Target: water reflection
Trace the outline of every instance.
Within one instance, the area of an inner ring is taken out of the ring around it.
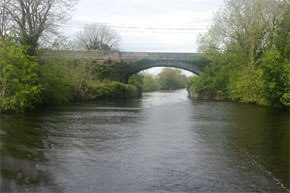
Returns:
[[[235,104],[235,109],[232,113],[231,118],[232,118],[231,125],[233,131],[229,133],[231,136],[231,140],[245,153],[254,161],[258,163],[259,167],[273,177],[277,183],[283,183],[284,186],[289,188],[289,113],[289,109],[278,109],[253,105],[247,105]]]
[[[1,115],[1,185],[1,192],[21,192],[25,191],[30,190],[30,185],[35,184],[39,184],[44,177],[42,172],[39,168],[39,164],[43,164],[46,160],[44,151],[49,148],[47,141],[47,136],[46,131],[41,129],[41,122],[38,117],[32,116],[28,114],[22,115]]]

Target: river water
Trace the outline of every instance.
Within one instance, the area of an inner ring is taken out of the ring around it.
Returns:
[[[163,92],[145,93],[141,99],[111,102],[85,103],[15,115],[1,115],[1,192],[67,192],[71,193],[88,192],[121,192],[125,193],[146,192],[274,192],[289,192],[289,111],[254,105],[230,102],[196,101],[189,99],[185,90],[181,90],[173,92]]]

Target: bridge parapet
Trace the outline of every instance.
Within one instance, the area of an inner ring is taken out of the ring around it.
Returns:
[[[129,52],[109,51],[60,51],[59,53],[64,56],[66,57],[73,58],[80,58],[101,59],[110,59],[108,58],[115,59],[131,60],[148,59],[152,59],[181,60],[190,60],[191,57],[195,55],[201,55],[197,53],[181,53],[161,52]]]

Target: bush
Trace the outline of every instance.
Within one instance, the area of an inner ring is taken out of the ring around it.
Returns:
[[[181,73],[183,72],[179,69],[164,68],[158,75],[159,82],[161,87],[161,89],[178,89],[185,88],[186,86],[186,76]]]
[[[49,59],[45,60],[41,67],[41,74],[40,72],[41,84],[43,85],[42,100],[44,104],[55,104],[53,105],[67,103],[70,99],[71,98],[70,93],[70,84],[69,79],[65,72],[67,71],[66,66],[64,65],[59,61],[55,59],[47,60]]]
[[[119,83],[121,82],[113,82],[98,83],[90,86],[89,89],[89,94],[91,99],[102,98],[121,98],[137,96],[137,89],[134,85]]]
[[[230,80],[230,82],[227,87],[229,91],[228,96],[229,99],[236,100],[240,102],[247,103],[251,103],[266,104],[264,97],[262,97],[260,90],[262,71],[260,70],[255,70],[247,68],[246,68],[242,70],[242,71],[234,73]]]
[[[41,81],[44,86],[43,98],[43,102],[47,104],[60,104],[65,103],[69,101],[84,101],[89,99],[88,94],[88,88],[91,82],[97,82],[98,75],[95,70],[96,62],[90,59],[70,59],[63,56],[61,52],[56,52],[51,50],[47,50],[47,51],[40,55],[38,58],[41,65]]]
[[[0,111],[24,111],[33,108],[34,104],[40,101],[40,93],[42,88],[39,83],[38,72],[39,68],[38,64],[34,60],[34,59],[25,54],[25,50],[23,46],[14,45],[7,41],[5,42],[0,42],[0,64],[1,74],[0,81],[1,85],[0,86],[1,90],[0,97]]]
[[[138,89],[142,89],[143,85],[143,82],[144,78],[143,74],[135,74],[131,76],[130,75],[128,82],[128,83],[137,87]]]
[[[261,62],[260,67],[263,71],[262,76],[261,91],[263,95],[267,101],[268,104],[273,105],[275,106],[280,105],[283,94],[285,99],[286,94],[285,96],[284,94],[286,85],[289,80],[290,79],[287,80],[286,66],[283,61],[281,57],[279,52],[276,50],[273,51],[270,51],[264,54],[265,55],[261,58]]]
[[[69,80],[70,86],[70,90],[71,100],[74,101],[84,101],[89,99],[88,94],[88,89],[90,84],[97,81],[95,80],[98,78],[98,74],[94,71],[95,65],[96,65],[94,61],[88,60],[83,60],[85,59],[81,60],[78,60],[68,61],[66,74],[67,74]]]
[[[106,59],[102,65],[97,65],[95,68],[95,70],[98,75],[98,79],[102,81],[105,80],[116,81],[120,81],[118,82],[124,81],[123,79],[124,75],[123,68],[122,70],[122,65],[124,65],[123,61],[114,61],[110,59]]]
[[[217,76],[214,74],[212,72],[208,65],[204,69],[204,71],[198,76],[192,77],[190,81],[187,83],[187,87],[190,93],[198,93],[200,98],[208,99],[209,98],[217,98],[218,93],[217,80]]]
[[[155,91],[160,90],[160,85],[158,79],[158,78],[153,75],[149,74],[144,74],[143,83],[143,90],[144,92]]]

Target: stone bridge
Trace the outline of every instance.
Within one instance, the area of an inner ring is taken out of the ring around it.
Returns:
[[[108,51],[62,51],[62,55],[71,58],[81,58],[97,60],[104,60],[108,59],[115,60],[122,60],[124,63],[124,72],[126,73],[124,78],[126,79],[130,76],[141,71],[154,67],[173,67],[178,68],[189,71],[193,73],[198,75],[201,71],[203,66],[205,66],[209,61],[204,57],[200,54],[196,53],[181,53],[159,52],[130,52]]]

